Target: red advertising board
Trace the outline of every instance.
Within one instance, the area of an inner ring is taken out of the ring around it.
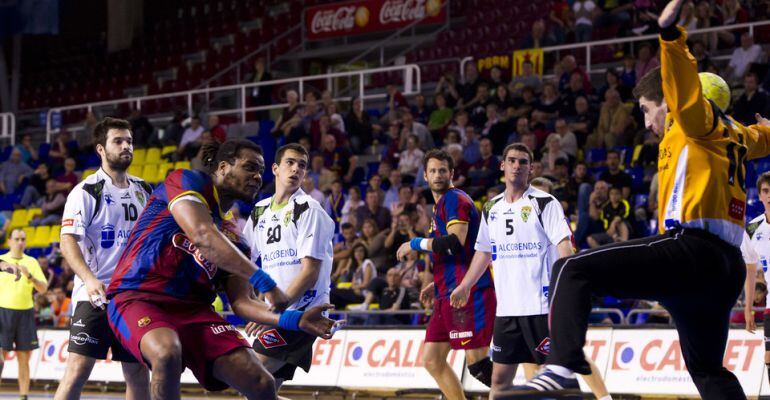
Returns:
[[[304,10],[305,37],[309,40],[314,40],[392,30],[406,26],[417,20],[421,20],[420,25],[441,23],[445,22],[447,17],[443,3],[447,0],[357,0],[346,2],[334,3],[308,8]]]

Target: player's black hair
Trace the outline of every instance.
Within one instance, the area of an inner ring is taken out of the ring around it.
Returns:
[[[435,159],[441,161],[446,161],[448,165],[450,171],[454,169],[454,163],[453,159],[446,151],[439,149],[432,149],[425,154],[423,161],[423,166],[424,170],[427,170],[427,164],[430,159]]]
[[[769,171],[762,173],[758,178],[756,182],[756,188],[758,191],[761,190],[761,186],[764,182],[764,184],[770,185],[770,171]]]
[[[213,169],[221,162],[224,161],[232,165],[235,163],[235,159],[239,157],[241,150],[246,149],[252,150],[263,156],[262,148],[253,142],[243,139],[230,139],[220,144],[218,141],[212,141],[202,146],[202,157],[203,165],[208,168]]]
[[[310,161],[309,153],[306,148],[302,146],[297,143],[289,143],[279,148],[276,153],[275,158],[275,164],[280,165],[283,157],[286,151],[291,150],[303,155]]]
[[[662,85],[662,76],[660,67],[656,67],[639,79],[637,84],[633,91],[633,96],[638,99],[643,97],[658,104],[662,103],[663,99],[664,99]]]
[[[534,162],[534,156],[532,150],[528,148],[528,146],[520,142],[515,142],[517,143],[512,143],[506,146],[502,154],[502,159],[505,160],[509,151],[515,150],[526,153],[528,155],[530,163]]]
[[[107,138],[109,130],[113,129],[126,130],[131,131],[131,125],[127,120],[108,117],[104,117],[95,127],[93,133],[93,140],[94,145],[99,144],[106,147]]]

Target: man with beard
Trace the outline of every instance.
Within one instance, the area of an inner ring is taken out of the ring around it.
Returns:
[[[441,150],[431,150],[423,157],[424,178],[428,183],[436,204],[432,224],[432,238],[417,237],[399,247],[397,254],[398,260],[404,260],[411,250],[431,253],[432,272],[426,271],[421,296],[425,302],[435,297],[433,314],[426,329],[424,364],[446,397],[452,400],[465,398],[460,380],[446,361],[450,349],[464,350],[469,371],[477,379],[487,386],[491,385],[492,363],[488,356],[489,346],[493,330],[496,302],[490,271],[485,271],[472,289],[470,295],[471,300],[462,308],[451,308],[449,296],[466,274],[474,254],[474,247],[480,222],[480,217],[473,201],[466,193],[453,186],[454,161],[449,154]]]
[[[105,287],[109,284],[121,253],[127,242],[128,236],[153,189],[142,180],[126,173],[133,159],[133,144],[130,122],[121,119],[105,118],[94,127],[94,148],[101,158],[101,169],[74,187],[68,196],[62,220],[61,239],[61,251],[76,275],[72,296],[73,314],[70,334],[69,355],[65,372],[55,395],[55,399],[77,399],[90,375],[96,360],[106,358],[108,349],[112,348],[112,359],[121,362],[127,387],[126,392],[127,399],[148,399],[150,394],[148,388],[149,372],[115,340],[107,322]]]
[[[206,145],[203,159],[210,173],[183,169],[175,170],[154,191],[131,233],[107,292],[109,303],[107,309],[110,327],[121,344],[137,359],[152,369],[151,393],[153,399],[180,399],[180,375],[187,366],[206,390],[213,391],[232,387],[250,399],[276,399],[275,382],[242,335],[210,307],[220,290],[226,292],[233,311],[244,319],[293,331],[303,330],[313,335],[330,338],[333,321],[321,316],[332,305],[321,305],[304,312],[285,309],[290,301],[269,275],[248,260],[248,248],[243,242],[231,213],[227,212],[236,200],[251,202],[261,186],[264,160],[259,147],[248,140],[230,140],[220,144],[214,141]],[[254,289],[264,293],[272,308],[256,299]]]

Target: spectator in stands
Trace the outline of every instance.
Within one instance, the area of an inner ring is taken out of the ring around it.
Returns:
[[[699,72],[705,72],[709,67],[712,63],[704,42],[701,40],[696,40],[692,42],[691,48],[691,52],[693,56],[697,62]]]
[[[621,190],[622,199],[627,200],[630,198],[633,180],[631,176],[620,168],[621,162],[620,153],[615,149],[607,151],[607,159],[606,161],[608,169],[607,171],[601,173],[599,179],[607,183],[611,186]]]
[[[401,188],[403,187],[402,182],[402,176],[401,172],[397,169],[392,169],[389,173],[388,180],[389,186],[385,193],[384,197],[383,206],[391,210],[391,215],[397,215],[392,212],[393,210],[393,205],[399,203],[399,193]]]
[[[210,132],[213,139],[222,144],[227,138],[227,134],[226,130],[224,126],[220,124],[220,120],[218,115],[212,115],[214,114],[208,116],[208,131]]]
[[[696,4],[695,11],[696,25],[697,29],[702,29],[720,26],[722,24],[715,15],[710,2],[706,0],[701,0]],[[691,40],[699,39],[706,43],[708,50],[713,53],[717,50],[719,40],[728,40],[731,45],[734,39],[732,33],[726,32],[709,32],[711,33],[697,34],[692,35]]]
[[[181,159],[190,159],[194,157],[200,147],[200,137],[205,130],[205,128],[201,125],[199,116],[192,116],[189,127],[185,130],[179,143],[177,151],[178,157]]]
[[[622,82],[618,73],[614,68],[608,68],[605,73],[605,84],[597,91],[597,97],[604,100],[607,90],[612,89],[616,90],[620,94],[621,102],[627,102],[632,99],[631,92],[632,88],[627,86]]]
[[[633,27],[632,32],[637,35],[650,34],[656,33],[659,31],[657,22],[658,16],[653,9],[653,0],[635,0],[634,2]]]
[[[95,127],[99,122],[94,112],[92,111],[88,111],[83,125],[83,129],[77,131],[75,135],[75,139],[79,148],[81,152],[85,153],[92,150],[93,143],[93,133]]]
[[[369,114],[363,110],[362,100],[356,96],[352,101],[352,106],[345,119],[345,124],[352,149],[357,154],[361,154],[373,144],[375,133],[381,129],[379,125],[373,125]]]
[[[60,224],[66,201],[66,197],[57,189],[57,182],[53,179],[49,179],[46,183],[46,195],[38,205],[42,211],[42,215],[37,216],[30,221],[29,225],[34,227],[48,225]]]
[[[406,149],[399,154],[398,168],[402,175],[407,176],[414,180],[418,170],[422,164],[424,153],[418,146],[420,141],[416,135],[410,135],[407,140]]]
[[[440,78],[434,91],[435,95],[441,94],[445,99],[447,106],[451,108],[455,107],[461,98],[453,72],[447,71]]]
[[[325,114],[320,116],[317,124],[313,124],[311,131],[311,145],[314,149],[321,147],[323,138],[329,135],[334,136],[336,144],[343,147],[347,147],[347,137],[343,132],[332,126],[330,116]]]
[[[731,55],[729,63],[724,72],[724,76],[729,82],[738,83],[749,69],[752,63],[760,62],[762,54],[762,48],[755,43],[752,35],[747,32],[741,35],[741,46],[735,49]]]
[[[463,105],[458,104],[458,106],[463,106],[472,101],[478,92],[478,86],[484,81],[479,75],[477,67],[474,62],[468,62],[465,66],[464,82],[460,85],[458,90],[462,100]]]
[[[596,233],[605,232],[601,218],[601,212],[602,208],[609,199],[609,186],[606,181],[599,180],[594,183],[593,188],[589,196],[587,204],[588,208],[588,213],[587,218],[583,218],[583,214],[580,208],[581,199],[578,200],[579,217],[576,232],[576,240],[579,246],[583,248],[587,246],[586,240],[587,236]]]
[[[324,166],[333,172],[345,182],[350,183],[354,181],[354,175],[356,172],[357,156],[351,154],[347,148],[342,146],[338,146],[335,136],[331,134],[328,134],[323,137],[323,145],[321,154],[324,158]]]
[[[489,103],[486,107],[486,121],[482,128],[481,133],[482,137],[489,137],[495,145],[495,151],[500,146],[505,147],[505,142],[507,139],[509,133],[506,122],[501,120],[498,113],[498,107],[496,103]]]
[[[366,191],[365,205],[360,207],[356,210],[357,218],[359,224],[357,228],[361,229],[364,221],[368,219],[375,221],[378,230],[383,230],[388,228],[391,223],[391,216],[390,211],[382,206],[382,197],[379,188],[372,187],[368,187]]]
[[[749,22],[749,14],[747,10],[743,8],[739,0],[724,0],[720,8],[722,19],[722,25],[731,25]],[[738,31],[733,31],[734,38],[736,41],[740,39]],[[724,43],[729,45],[730,43]]]
[[[314,92],[309,92],[305,94],[305,103],[300,115],[301,119],[299,127],[302,129],[302,133],[309,134],[313,128],[313,126],[317,124],[323,114],[325,116],[325,111],[320,103],[318,103],[318,98]]]
[[[574,132],[578,140],[578,145],[582,148],[585,144],[588,136],[593,132],[598,121],[598,119],[594,113],[590,111],[589,104],[586,97],[578,97],[575,101],[575,115],[568,118],[570,131]]]
[[[454,117],[454,111],[450,108],[448,106],[444,95],[437,94],[434,98],[435,107],[428,118],[427,127],[432,133],[441,131],[447,127]],[[433,137],[436,137],[435,133]]]
[[[399,112],[409,113],[410,111],[407,100],[394,84],[388,84],[386,87],[386,100],[387,106],[382,115],[389,115],[389,119],[394,119]]]
[[[7,230],[10,226],[11,219],[4,213],[0,212],[0,244],[6,243],[5,242],[6,236],[9,231]]]
[[[10,158],[6,161],[0,164],[0,192],[7,194],[11,194],[15,192],[24,179],[30,176],[33,172],[32,168],[27,164],[22,161],[22,153],[15,147],[11,152]]]
[[[302,183],[301,187],[305,193],[315,200],[320,204],[324,204],[325,198],[323,193],[316,188],[314,180],[310,176],[306,175]]]
[[[566,201],[567,206],[564,208],[568,215],[577,214],[577,221],[588,218],[589,208],[589,201],[590,195],[593,189],[593,182],[591,177],[588,173],[587,165],[583,162],[579,162],[575,165],[574,170],[567,183],[563,193],[564,195],[561,199],[563,206]]]
[[[522,92],[525,87],[532,88],[536,92],[540,92],[542,87],[542,82],[540,76],[535,73],[533,63],[529,60],[525,60],[522,64],[522,74],[513,78],[508,86],[511,97],[517,97],[522,96]]]
[[[570,160],[575,160],[577,156],[577,152],[578,144],[576,135],[571,130],[565,118],[558,118],[555,122],[554,127],[555,133],[559,136],[561,150],[567,154]]]
[[[333,251],[333,256],[334,272],[338,271],[340,263],[344,261],[350,256],[353,245],[358,238],[356,231],[355,226],[349,222],[343,222],[340,226],[341,235],[338,241],[334,244]],[[337,282],[350,282],[353,276],[346,276],[343,274],[338,274],[337,279],[332,279],[332,283],[336,285]]]
[[[602,207],[600,214],[600,219],[603,225],[605,232],[590,235],[587,239],[587,243],[592,249],[602,245],[618,242],[628,241],[633,230],[629,218],[632,215],[629,203],[621,197],[621,191],[619,187],[610,186],[608,191],[609,195],[609,199]]]
[[[214,140],[210,131],[205,131],[200,135],[199,141],[201,145],[198,150],[196,154],[190,161],[190,168],[195,170],[202,171],[207,171],[210,169],[205,165],[207,164],[203,159],[205,155],[206,149],[205,145],[212,143]]]
[[[623,65],[620,71],[620,82],[627,87],[635,87],[637,79],[636,72],[636,59],[631,55],[629,54],[624,56],[623,61]]]
[[[539,144],[544,142],[547,131],[544,130],[545,127],[551,125],[552,121],[559,115],[560,104],[560,95],[553,83],[547,82],[543,86],[543,94],[541,95],[540,100],[535,106],[531,115],[531,126],[536,134]]]
[[[519,48],[525,49],[536,48],[540,48],[552,46],[556,44],[552,37],[547,35],[545,23],[543,19],[533,21],[530,33],[525,37]]]
[[[424,124],[414,121],[413,117],[409,112],[403,113],[401,118],[402,126],[400,138],[401,138],[401,146],[405,148],[406,146],[406,142],[411,135],[417,136],[418,140],[418,146],[424,151],[434,148],[435,144],[433,138],[428,129]]]
[[[562,159],[565,167],[569,164],[569,156],[561,148],[561,143],[560,136],[557,134],[553,133],[547,137],[546,143],[542,150],[542,154],[541,158],[544,168],[543,175],[552,178],[556,178],[557,162]],[[565,171],[564,178],[566,181],[567,177],[567,171]]]
[[[492,102],[497,105],[499,113],[503,115],[509,107],[515,107],[513,100],[506,85],[500,85],[496,87],[493,95]]]
[[[468,181],[468,176],[471,165],[466,162],[463,158],[463,147],[458,143],[453,143],[455,144],[448,145],[445,150],[452,158],[454,162],[454,173],[452,179],[453,186],[460,188],[465,187]]]
[[[386,262],[391,257],[384,246],[384,241],[388,233],[388,230],[380,230],[377,225],[377,222],[373,219],[370,218],[363,221],[358,241],[366,245],[369,252],[369,257],[378,269],[384,273],[387,267]],[[391,222],[388,219],[387,224],[389,228]]]
[[[499,160],[495,154],[492,142],[489,137],[480,139],[480,152],[481,158],[474,164],[470,168],[468,174],[469,181],[468,188],[468,193],[474,198],[480,193],[488,187],[497,184],[498,178],[500,174],[500,165]]]
[[[333,102],[326,107],[326,112],[330,119],[331,125],[333,128],[338,130],[344,134],[347,134],[344,118],[342,116],[338,111],[336,102]]]
[[[302,108],[299,103],[299,96],[297,92],[293,90],[288,90],[286,93],[286,98],[288,105],[283,110],[271,132],[274,137],[284,136],[289,141],[295,140],[300,135],[295,131],[300,125],[302,114]]]
[[[521,98],[514,98],[515,110],[512,115],[515,117],[530,117],[532,112],[537,104],[539,100],[533,88],[525,87],[521,92]]]
[[[490,77],[488,83],[490,90],[490,95],[495,98],[497,88],[501,86],[505,86],[507,84],[503,77],[502,69],[497,64],[490,69]]]
[[[610,88],[605,94],[605,102],[602,104],[598,124],[594,133],[587,138],[586,145],[589,149],[606,147],[611,148],[617,146],[627,146],[631,144],[633,138],[630,132],[634,125],[630,107],[622,103],[618,91]]]
[[[46,181],[51,177],[48,164],[44,163],[40,163],[31,175],[30,175],[19,205],[14,208],[26,208],[30,207],[38,201],[46,191]]]
[[[384,311],[393,311],[406,310],[410,308],[409,297],[407,290],[402,284],[402,272],[396,267],[392,267],[387,270],[385,279],[373,279],[368,286],[367,291],[362,309],[367,309],[370,304],[378,304],[379,310]],[[383,325],[402,325],[407,324],[411,321],[411,316],[406,314],[394,315],[379,315],[375,314],[370,316],[367,322],[368,324]]]
[[[311,157],[310,168],[307,175],[312,178],[314,182],[314,186],[323,192],[327,192],[331,187],[333,182],[338,179],[335,173],[328,169],[324,165],[324,157],[320,154],[315,154]]]
[[[431,111],[430,107],[426,104],[425,97],[421,94],[417,94],[414,98],[414,105],[410,107],[410,112],[413,117],[415,121],[424,124],[428,124],[428,121]]]
[[[377,270],[371,259],[369,259],[367,246],[361,243],[357,243],[353,247],[350,255],[346,261],[339,265],[337,270],[332,274],[332,280],[339,282],[341,278],[350,276],[351,288],[344,288],[332,287],[330,294],[330,301],[334,304],[336,308],[344,310],[348,305],[358,303],[363,303],[365,299],[366,290],[371,280],[377,276]]]
[[[407,211],[405,206],[395,214],[389,231],[385,239],[384,244],[387,252],[390,256],[387,261],[387,265],[390,266],[395,265],[398,261],[395,256],[396,252],[400,245],[416,237],[421,237],[425,232],[418,232],[415,228],[412,222],[408,211]],[[410,208],[414,208],[414,204],[409,204]]]
[[[64,287],[59,286],[53,288],[53,297],[51,300],[51,306],[53,314],[54,327],[64,328],[69,326],[71,311],[71,299],[68,295]]]
[[[469,114],[469,119],[472,124],[480,127],[486,123],[486,106],[493,100],[489,94],[489,85],[485,82],[483,82],[478,85],[476,96],[465,105],[465,109]]]
[[[53,327],[52,316],[53,314],[51,306],[51,303],[49,299],[49,294],[52,298],[53,294],[49,291],[42,295],[35,296],[34,305],[35,312],[36,316],[36,323],[38,326]]]
[[[569,85],[569,83],[572,78],[573,73],[578,73],[582,76],[583,89],[586,94],[591,93],[591,85],[590,78],[583,68],[579,67],[575,58],[573,55],[567,55],[562,58],[560,63],[562,70],[559,80],[558,87],[558,92],[563,92]]]
[[[348,194],[345,200],[344,205],[342,209],[342,215],[341,222],[343,223],[350,222],[350,218],[351,214],[355,214],[359,207],[366,205],[362,198],[360,188],[356,186],[351,186],[348,190]],[[356,232],[359,229],[356,220]]]
[[[20,143],[15,146],[22,154],[22,161],[29,164],[38,160],[38,153],[36,148],[32,145],[31,138],[30,134],[24,134],[21,139]]]
[[[463,146],[463,158],[467,163],[471,165],[475,163],[481,158],[480,151],[480,143],[476,133],[476,129],[472,126],[468,126],[465,131],[465,134],[461,142]]]
[[[629,0],[599,0],[598,4],[599,6],[598,15],[593,22],[597,28],[604,28],[613,27],[617,28],[617,33],[622,36],[626,33],[632,20],[632,13],[634,9],[633,1]]]
[[[539,154],[538,149],[539,151],[539,146],[538,146],[536,137],[534,133],[530,131],[531,132],[522,133],[519,137],[519,141],[524,144],[530,149],[532,149],[534,154]]]
[[[680,16],[679,20],[677,24],[685,28],[686,31],[690,32],[696,29],[697,19],[695,15],[695,6],[693,1],[687,1],[682,7],[680,12]],[[702,41],[699,42],[703,43]]]
[[[182,123],[185,118],[184,112],[177,110],[174,114],[168,125],[166,125],[163,131],[163,136],[159,139],[163,145],[178,145],[183,134],[184,130]],[[91,132],[88,139],[89,146],[93,146],[92,142],[93,140],[93,130],[98,121],[94,120],[93,127],[89,128]],[[79,141],[81,148],[83,147],[82,142]]]
[[[146,145],[158,145],[157,137],[155,134],[155,129],[146,116],[138,109],[132,109],[127,119],[131,126],[132,139],[137,143],[140,143]]]
[[[557,0],[552,3],[549,12],[548,20],[550,28],[550,34],[554,39],[557,44],[565,43],[566,35],[573,30],[574,24],[568,1],[564,0]]]
[[[653,46],[649,43],[643,43],[638,50],[637,59],[635,66],[635,75],[638,79],[646,75],[650,71],[655,68],[660,66],[660,64],[657,57],[654,53]]]
[[[77,185],[79,181],[79,177],[75,171],[76,167],[76,162],[74,158],[68,157],[64,162],[64,170],[59,174],[55,177],[57,184],[57,189],[65,194],[69,193],[72,188]]]
[[[468,127],[473,126],[469,122],[469,116],[467,112],[460,110],[454,114],[453,122],[449,125],[448,130],[454,130],[459,132],[461,138],[465,138],[466,134],[465,132]]]
[[[76,155],[76,149],[73,149],[70,140],[70,135],[68,131],[62,130],[51,145],[49,152],[49,161],[52,166],[57,167],[62,165],[65,159],[65,158]]]
[[[250,88],[250,98],[252,106],[264,106],[272,104],[272,85],[263,85]],[[273,79],[270,73],[267,69],[266,63],[264,57],[258,57],[254,63],[254,71],[246,77],[245,82],[250,83],[257,83],[269,81]],[[265,120],[269,119],[269,111],[265,110],[257,111],[257,120]]]
[[[575,21],[574,23],[575,39],[577,43],[582,43],[591,41],[593,26],[593,15],[596,9],[596,3],[592,0],[575,0],[572,5],[572,9]]]
[[[579,71],[573,71],[568,85],[564,91],[562,91],[559,100],[558,116],[570,116],[575,114],[575,100],[579,97],[587,97],[587,94],[584,89],[583,80],[582,82],[583,76]]]
[[[770,107],[770,102],[767,93],[759,89],[759,84],[757,75],[752,72],[747,72],[744,77],[744,92],[734,103],[732,116],[744,125],[748,126],[756,123],[756,114],[767,115]]]

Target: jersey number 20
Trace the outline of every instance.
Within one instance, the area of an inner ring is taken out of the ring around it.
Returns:
[[[278,243],[281,239],[281,225],[278,225],[273,228],[268,228],[267,233],[267,244]]]

